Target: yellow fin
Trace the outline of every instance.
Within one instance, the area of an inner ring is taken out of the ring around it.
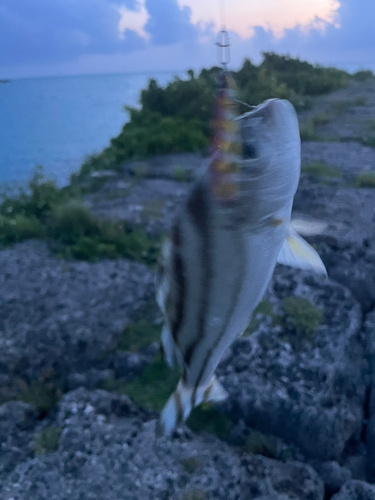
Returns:
[[[277,260],[278,263],[289,266],[308,270],[312,270],[320,274],[327,276],[327,271],[321,259],[315,249],[310,246],[306,241],[293,230],[291,228],[289,236],[285,239]]]

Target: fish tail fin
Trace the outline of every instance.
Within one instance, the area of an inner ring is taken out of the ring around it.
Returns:
[[[317,251],[310,245],[294,230],[290,228],[289,233],[283,244],[277,260],[278,263],[289,266],[308,270],[312,270],[320,274],[327,276],[327,271]]]
[[[157,437],[166,436],[170,435],[178,426],[187,419],[194,407],[203,402],[217,402],[226,399],[227,393],[218,381],[214,375],[206,386],[200,386],[196,389],[187,386],[181,378],[176,389],[168,400],[162,411],[156,426],[156,433]]]

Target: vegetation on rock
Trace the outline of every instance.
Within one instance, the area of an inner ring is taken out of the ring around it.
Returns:
[[[341,177],[341,172],[336,168],[329,166],[323,162],[319,161],[303,165],[300,172],[314,176],[321,177]]]
[[[104,258],[130,258],[151,265],[156,262],[159,249],[159,240],[155,238],[151,239],[142,228],[125,222],[113,222],[96,219],[82,202],[79,190],[76,185],[65,188],[59,189],[53,181],[46,179],[40,167],[35,172],[26,189],[21,189],[15,194],[4,193],[1,198],[0,211],[0,248],[30,238],[47,238],[53,243],[51,247],[59,256],[83,260],[94,261]]]
[[[309,342],[313,339],[312,335],[318,326],[322,323],[323,317],[322,311],[318,309],[307,299],[299,297],[286,297],[283,302],[283,306],[286,316],[283,318],[284,328],[283,338],[292,345],[296,349],[300,348],[306,341]]]
[[[355,179],[354,183],[356,187],[363,188],[375,188],[375,171],[370,171],[368,172],[363,172],[358,174]]]
[[[59,439],[62,432],[62,427],[47,427],[36,434],[34,441],[33,448],[36,455],[41,455],[57,451],[58,447]]]
[[[203,69],[197,77],[192,70],[188,71],[189,78],[185,80],[177,78],[162,89],[154,79],[149,80],[147,88],[141,91],[139,108],[126,107],[129,119],[118,136],[112,139],[110,144],[102,153],[88,158],[82,166],[80,172],[72,176],[73,181],[80,179],[95,170],[116,169],[126,160],[146,158],[153,155],[187,151],[196,151],[204,149],[209,144],[210,125],[214,104],[216,85],[215,78],[220,68],[214,67],[208,69]],[[327,93],[347,86],[349,82],[349,74],[344,71],[333,68],[325,68],[283,55],[266,52],[263,56],[263,61],[257,67],[247,58],[240,70],[232,73],[238,88],[239,99],[250,105],[255,105],[271,97],[285,98],[290,100],[298,110],[310,108],[312,102],[311,97]],[[241,113],[248,110],[247,106],[241,105]]]

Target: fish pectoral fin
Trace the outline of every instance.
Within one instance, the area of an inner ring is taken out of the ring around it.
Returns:
[[[289,266],[307,270],[312,270],[320,274],[327,276],[327,271],[321,259],[315,249],[293,230],[291,229],[289,234],[284,241],[277,259],[278,263]]]
[[[196,389],[189,387],[181,380],[180,380],[176,389],[168,400],[161,413],[158,421],[156,425],[156,437],[167,436],[172,434],[176,427],[186,420],[194,408],[203,402],[217,402],[222,401],[228,397],[227,393],[218,381],[214,375],[206,386],[200,386]]]

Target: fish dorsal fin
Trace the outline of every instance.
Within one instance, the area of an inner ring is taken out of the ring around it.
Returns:
[[[321,259],[315,249],[304,240],[297,232],[290,228],[288,235],[284,241],[280,252],[277,259],[278,263],[289,266],[307,270],[312,270],[320,274],[327,276],[327,271]]]

